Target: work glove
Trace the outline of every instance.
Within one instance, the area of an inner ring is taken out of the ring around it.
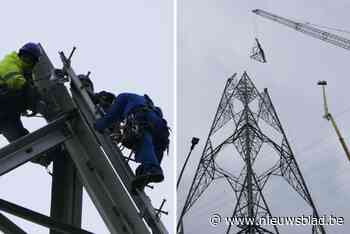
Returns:
[[[59,78],[63,78],[65,76],[65,72],[61,69],[55,69],[54,72],[55,76],[57,76]]]

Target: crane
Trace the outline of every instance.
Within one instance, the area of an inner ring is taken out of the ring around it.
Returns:
[[[291,20],[259,9],[252,10],[252,12],[260,16],[271,20],[294,29],[298,31],[313,37],[324,41],[334,45],[345,49],[350,50],[350,40],[346,38],[324,31],[305,23],[296,22]],[[325,113],[324,118],[329,121],[330,121],[333,127],[334,128],[342,146],[349,161],[350,161],[350,154],[348,148],[332,115],[329,113],[327,104],[325,91],[325,87],[328,83],[325,81],[320,81],[316,84],[322,86],[324,103],[324,107]]]
[[[346,38],[324,31],[305,23],[296,22],[291,20],[259,9],[256,9],[252,11],[252,12],[262,17],[266,18],[284,25],[294,29],[298,31],[313,37],[324,41],[334,45],[345,49],[350,50],[350,40]]]

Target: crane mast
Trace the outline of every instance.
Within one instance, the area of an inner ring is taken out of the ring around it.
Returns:
[[[252,11],[252,12],[262,17],[266,18],[284,25],[294,29],[295,30],[303,33],[313,37],[324,41],[334,45],[345,49],[350,50],[350,40],[346,38],[321,30],[308,24],[296,22],[291,20],[259,9],[256,9]]]
[[[332,125],[335,130],[340,142],[347,157],[350,162],[350,153],[348,148],[343,137],[342,136],[338,127],[334,119],[332,114],[329,111],[326,96],[325,85],[326,87],[327,83],[326,81],[319,81],[317,84],[320,86],[322,86],[322,90],[324,102],[324,109],[325,113],[324,118],[329,121],[330,121]]]

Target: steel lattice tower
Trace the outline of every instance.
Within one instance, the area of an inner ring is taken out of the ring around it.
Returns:
[[[0,233],[13,234],[24,234],[28,233],[10,219],[4,213],[10,214],[50,229],[50,234],[94,234],[89,231],[81,229],[83,186],[107,227],[110,234],[168,234],[168,231],[160,219],[160,213],[168,213],[162,210],[164,199],[159,209],[154,208],[149,197],[142,191],[133,191],[132,184],[134,174],[128,162],[133,159],[124,155],[112,139],[113,132],[98,133],[93,126],[95,120],[102,116],[103,110],[93,102],[91,95],[75,73],[71,65],[71,60],[75,47],[67,58],[63,52],[59,53],[63,66],[63,76],[58,74],[56,69],[40,44],[42,55],[34,71],[33,81],[43,100],[47,103],[49,108],[41,113],[48,123],[43,127],[22,137],[0,149],[0,176],[4,175],[27,163],[34,158],[52,156],[53,160],[51,203],[50,216],[40,213],[5,200],[0,198]],[[37,182],[32,180],[28,176],[25,180],[28,185],[15,184],[18,188],[34,189]],[[66,87],[65,82],[71,82]]]
[[[182,211],[180,214],[178,224],[178,233],[186,233],[186,227],[183,226],[184,216],[213,181],[219,179],[225,179],[233,190],[237,201],[233,212],[232,217],[245,217],[257,220],[261,217],[272,217],[271,213],[266,200],[263,195],[263,191],[266,184],[273,175],[283,177],[294,190],[298,193],[311,209],[310,215],[316,218],[320,218],[293,153],[266,88],[260,93],[251,80],[245,71],[238,83],[235,78],[236,74],[229,78],[226,84],[199,163]],[[220,166],[216,161],[218,156],[223,149],[229,144],[233,144],[238,153],[242,158],[244,165],[238,176],[234,175]],[[256,172],[254,166],[258,155],[261,150],[263,144],[270,146],[278,155],[278,160],[261,173]],[[234,233],[279,233],[278,226],[264,226],[245,224],[236,227],[240,230]],[[229,137],[217,144],[213,140],[214,135],[220,130],[227,126],[230,121],[234,124],[233,132]],[[274,140],[275,138],[269,137],[270,132],[264,132],[261,127],[262,122],[272,128],[275,134],[279,135],[281,141]],[[324,227],[319,225],[314,225],[312,228],[312,233],[325,233]],[[227,227],[226,233],[233,233],[231,225]]]

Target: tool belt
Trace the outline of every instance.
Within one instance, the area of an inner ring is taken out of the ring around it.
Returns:
[[[170,141],[169,139],[170,132],[165,119],[162,125],[157,127],[153,125],[153,123],[148,120],[147,115],[149,111],[153,110],[146,106],[141,106],[133,109],[119,126],[114,126],[113,133],[111,136],[113,141],[117,143],[120,143],[127,148],[136,151],[142,142],[146,131],[150,133],[154,141],[154,145],[156,150],[160,152],[168,151]],[[157,160],[161,161],[161,157]]]
[[[114,143],[120,143],[126,148],[136,151],[140,144],[141,144],[146,130],[150,130],[150,123],[146,119],[147,110],[142,107],[136,108],[129,112],[127,116],[122,122],[117,125],[114,125],[111,130],[112,132],[111,137]]]
[[[124,122],[124,126],[122,134],[122,139],[121,143],[126,147],[135,151],[142,142],[145,132],[145,131],[149,131],[152,132],[152,124],[148,121],[147,120],[147,113],[152,110],[147,107],[141,106],[143,107],[138,107],[130,111]]]

